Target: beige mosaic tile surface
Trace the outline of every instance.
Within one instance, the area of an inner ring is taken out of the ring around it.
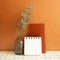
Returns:
[[[47,51],[46,54],[42,54],[41,56],[27,56],[19,55],[15,55],[14,51],[0,51],[0,60],[60,60],[60,51]]]

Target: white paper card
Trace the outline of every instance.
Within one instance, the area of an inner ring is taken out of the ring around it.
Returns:
[[[24,55],[41,55],[42,53],[42,42],[41,37],[25,37],[24,40]]]

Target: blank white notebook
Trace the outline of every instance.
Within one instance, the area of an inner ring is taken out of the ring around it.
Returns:
[[[41,37],[25,37],[24,40],[24,55],[41,55],[42,53],[42,41]]]

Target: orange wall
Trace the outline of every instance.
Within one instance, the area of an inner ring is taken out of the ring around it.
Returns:
[[[46,49],[49,50],[60,50],[60,37],[59,39],[60,35],[60,25],[59,27],[60,23],[60,2],[59,4],[60,0],[0,0],[0,50],[14,50],[14,47],[15,41],[17,37],[17,25],[16,27],[17,21],[18,21],[20,16],[21,16],[21,13],[27,5],[31,2],[36,2],[35,7],[32,14],[33,15],[31,21],[31,23],[44,23],[45,24],[45,28],[46,42]]]

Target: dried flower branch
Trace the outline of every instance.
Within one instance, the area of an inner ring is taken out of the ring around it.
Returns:
[[[18,31],[18,36],[21,38],[22,33],[25,28],[29,23],[31,17],[33,5],[31,3],[22,13],[21,19],[18,24],[18,28],[19,32]]]

